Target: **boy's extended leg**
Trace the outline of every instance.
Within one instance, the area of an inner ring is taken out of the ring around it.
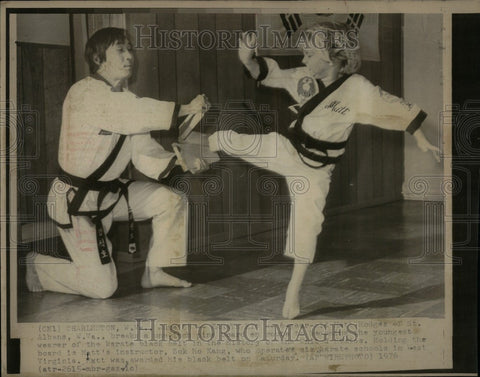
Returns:
[[[257,166],[282,174],[287,173],[278,171],[286,167],[290,158],[286,150],[289,143],[283,136],[275,132],[267,134],[240,134],[233,131],[217,131],[208,138],[209,147],[212,152],[222,151],[232,156],[238,157]]]

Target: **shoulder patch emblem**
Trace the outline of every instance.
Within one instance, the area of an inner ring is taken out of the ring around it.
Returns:
[[[305,77],[300,78],[297,85],[297,92],[300,97],[311,97],[315,92],[316,87],[313,78],[308,76],[303,76]]]

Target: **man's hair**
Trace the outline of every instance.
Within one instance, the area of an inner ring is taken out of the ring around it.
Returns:
[[[90,74],[96,73],[101,63],[105,61],[106,57],[105,53],[108,48],[117,42],[120,43],[124,43],[129,40],[125,29],[109,27],[108,28],[104,28],[97,31],[91,36],[87,42],[84,56],[89,66]],[[99,59],[99,64],[95,62],[95,58]]]
[[[357,72],[360,68],[361,64],[360,48],[358,40],[358,33],[353,30],[347,23],[324,21],[313,25],[307,28],[306,31],[308,42],[313,43],[312,39],[316,38],[319,34],[326,37],[327,41],[326,47],[328,51],[331,60],[339,62],[341,66],[341,74],[349,74]],[[334,43],[338,37],[341,37],[340,42],[344,43]]]

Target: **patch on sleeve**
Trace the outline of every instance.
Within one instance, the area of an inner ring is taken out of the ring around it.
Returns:
[[[304,98],[308,98],[314,95],[316,90],[315,82],[313,78],[308,76],[304,76],[298,80],[297,88],[297,92],[299,96]]]

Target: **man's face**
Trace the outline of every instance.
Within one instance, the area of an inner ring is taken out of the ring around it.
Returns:
[[[110,78],[116,80],[123,80],[127,79],[132,75],[134,59],[132,52],[132,48],[128,40],[123,43],[117,41],[106,49],[105,54],[105,61],[100,64],[99,72]]]

